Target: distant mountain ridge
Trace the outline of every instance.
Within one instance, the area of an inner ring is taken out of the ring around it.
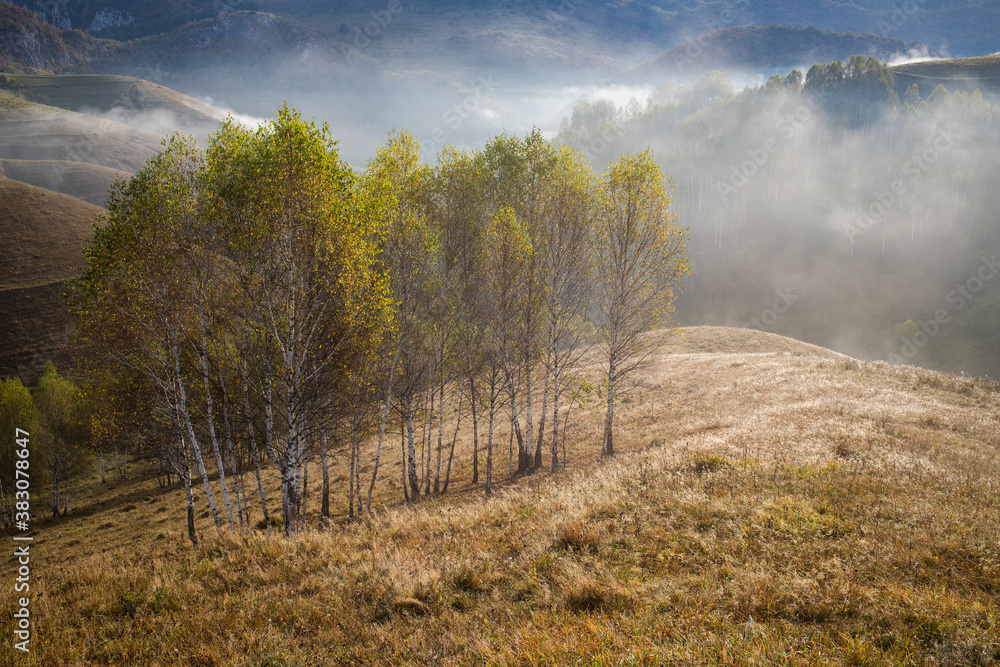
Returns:
[[[430,16],[455,18],[479,15],[480,28],[508,29],[511,18],[530,17],[554,27],[564,19],[623,41],[652,40],[669,48],[692,37],[723,27],[787,24],[806,25],[837,32],[872,32],[906,41],[919,40],[937,49],[946,44],[957,55],[973,55],[997,50],[995,26],[1000,22],[1000,4],[996,0],[974,3],[957,0],[943,0],[937,3],[914,3],[904,9],[897,3],[844,3],[828,0],[806,3],[797,0],[733,0],[708,2],[704,0],[544,0],[534,5],[512,0],[451,0],[447,2],[418,0],[396,3],[403,11],[399,22]],[[321,25],[335,33],[343,21],[350,27],[387,9],[391,2],[379,0],[172,0],[154,2],[147,0],[14,0],[14,4],[36,13],[55,26],[113,38],[130,39],[167,32],[192,21],[207,19],[226,12],[242,10],[268,12],[311,25]]]
[[[269,14],[244,11],[227,13],[180,26],[167,33],[152,35],[129,41],[119,41],[95,37],[76,30],[64,30],[49,24],[31,12],[8,3],[0,3],[0,71],[23,74],[44,73],[63,74],[92,73],[137,75],[152,79],[159,78],[150,74],[230,67],[246,69],[279,64],[287,59],[305,65],[344,69],[347,63],[347,50],[333,39],[298,22]]]
[[[995,26],[1000,25],[1000,0],[988,0],[975,4],[960,0],[916,4],[904,10],[888,2],[856,4],[825,0],[809,3],[793,0],[551,0],[530,4],[517,0],[454,0],[447,2],[387,0],[59,0],[20,0],[0,4],[0,42],[9,41],[4,16],[14,10],[30,13],[56,29],[75,30],[72,37],[32,28],[41,41],[35,56],[22,49],[20,65],[55,72],[97,71],[135,74],[153,79],[145,71],[106,68],[118,60],[131,67],[177,67],[199,54],[217,56],[228,48],[256,62],[269,56],[293,54],[339,62],[347,51],[377,60],[426,67],[450,54],[473,66],[507,66],[525,71],[562,67],[627,66],[638,53],[653,55],[717,30],[784,25],[810,26],[822,31],[863,35],[871,49],[879,50],[878,40],[925,43],[931,49],[957,56],[973,56],[1000,51]],[[101,39],[132,40],[123,50]],[[839,54],[823,50],[815,57],[820,61]],[[96,58],[99,69],[80,69]],[[219,36],[230,35],[216,46],[210,44]],[[170,46],[183,47],[183,53],[172,51]],[[766,51],[775,53],[776,45],[767,45]]]

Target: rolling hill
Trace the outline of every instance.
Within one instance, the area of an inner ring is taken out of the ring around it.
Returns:
[[[0,330],[0,376],[17,375],[27,380],[34,379],[48,359],[55,359],[64,369],[75,366],[70,351],[72,331],[63,295],[63,281],[77,275],[83,261],[82,248],[91,238],[93,222],[102,211],[111,184],[138,171],[161,147],[162,136],[181,127],[190,132],[213,130],[221,113],[197,101],[151,83],[125,77],[74,76],[6,76],[0,87],[0,235],[5,251],[0,261],[0,308],[5,313]],[[66,106],[62,109],[39,101]]]
[[[942,85],[950,92],[962,91],[969,92],[979,89],[987,94],[1000,95],[1000,53],[994,55],[970,58],[933,60],[911,63],[894,67],[897,90],[901,92],[913,84],[917,84],[921,95],[927,97],[938,85]]]
[[[215,129],[226,116],[222,112],[198,100],[160,85],[134,77],[107,75],[51,75],[45,76],[15,75],[6,77],[6,88],[17,92],[23,99],[71,111],[97,114],[113,112],[115,119],[125,124],[161,134],[169,133],[180,126],[190,133],[203,134]]]
[[[32,380],[47,360],[53,359],[62,364],[67,363],[72,334],[66,303],[62,297],[64,280],[77,276],[84,262],[82,247],[91,237],[94,223],[103,209],[78,199],[7,179],[0,179],[0,240],[5,250],[0,259],[0,309],[4,314],[0,324],[0,377],[15,375]]]
[[[54,192],[71,196],[93,205],[104,206],[107,199],[109,188],[117,178],[128,178],[131,173],[85,162],[78,162],[47,160],[14,160],[0,159],[0,177],[39,187]]]
[[[15,160],[47,160],[89,163],[121,171],[135,173],[160,147],[162,136],[110,120],[26,101],[15,97],[6,91],[0,89],[0,158]]]
[[[203,547],[194,553],[186,540],[182,488],[161,488],[133,466],[128,477],[102,485],[95,474],[81,486],[69,516],[36,521],[37,557],[32,550],[32,599],[38,660],[142,664],[246,664],[249,655],[260,664],[775,664],[893,664],[989,665],[1000,659],[995,607],[1000,567],[996,477],[1000,472],[996,383],[854,359],[778,336],[735,329],[699,327],[687,330],[647,367],[621,413],[621,454],[606,462],[598,459],[602,404],[589,399],[574,407],[567,436],[569,468],[555,475],[539,472],[505,483],[491,499],[469,483],[471,435],[462,432],[455,491],[399,505],[399,453],[386,455],[374,513],[362,521],[339,520],[290,540],[253,529],[216,536],[201,492],[196,502]],[[347,483],[341,458],[332,474],[335,489]],[[276,503],[278,479],[267,476],[269,502]],[[0,591],[0,604],[15,605],[13,587]],[[317,500],[311,495],[307,510],[314,524]],[[0,628],[12,632],[10,614]]]
[[[101,208],[70,197],[6,179],[0,179],[0,227],[5,251],[0,259],[0,290],[48,284],[77,274],[83,263],[82,247],[90,239],[97,216],[105,211]]]
[[[846,59],[855,54],[870,55],[886,61],[897,55],[913,51],[927,51],[925,46],[874,34],[840,33],[828,32],[809,27],[779,26],[754,27],[744,26],[721,29],[684,43],[664,53],[654,60],[630,69],[614,79],[615,83],[628,84],[661,83],[674,79],[681,80],[694,79],[711,70],[721,70],[736,75],[747,73],[759,74],[786,73],[793,67],[803,68],[803,73],[813,64]]]

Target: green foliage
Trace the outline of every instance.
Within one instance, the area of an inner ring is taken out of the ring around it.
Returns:
[[[895,78],[892,68],[875,58],[855,55],[844,63],[835,61],[825,66],[815,65],[808,72],[804,88],[806,93],[819,96],[828,111],[850,127],[859,127],[872,121],[872,114],[880,114],[898,105],[899,101],[895,88]]]
[[[72,309],[82,332],[119,371],[94,371],[88,388],[104,405],[92,420],[103,445],[124,431],[162,442],[160,456],[185,476],[195,467],[211,491],[199,441],[211,441],[220,468],[219,429],[243,447],[262,448],[283,476],[283,524],[290,533],[298,528],[296,492],[306,444],[346,428],[352,435],[351,498],[360,497],[360,449],[363,433],[381,420],[381,435],[393,401],[412,434],[429,389],[435,389],[440,412],[446,385],[468,386],[473,404],[489,409],[490,433],[501,406],[510,406],[519,449],[519,471],[541,463],[541,450],[533,451],[532,377],[541,366],[557,378],[554,392],[566,392],[582,341],[595,331],[587,317],[595,300],[605,307],[608,294],[592,290],[598,254],[615,254],[607,245],[637,230],[643,235],[641,266],[646,275],[627,279],[628,303],[641,311],[627,335],[634,337],[668,319],[682,244],[669,217],[662,173],[647,151],[610,172],[605,195],[579,153],[550,146],[536,129],[522,138],[502,133],[477,152],[445,148],[434,167],[420,164],[418,143],[408,133],[394,132],[360,176],[341,161],[328,127],[308,122],[286,105],[271,123],[252,130],[228,119],[202,152],[190,138],[177,135],[132,179],[117,184],[108,201],[108,216],[85,252],[89,263],[77,286]],[[517,415],[521,401],[527,402],[524,430]],[[622,214],[622,206],[640,209],[639,218]],[[719,82],[710,77],[706,92]]]
[[[53,484],[67,482],[75,474],[86,459],[86,445],[90,436],[90,410],[76,384],[59,374],[51,360],[46,365],[34,391],[33,397],[38,420],[40,438],[36,439],[42,445],[43,457]]]
[[[14,487],[15,433],[17,429],[28,432],[31,454],[41,452],[43,444],[42,435],[39,429],[37,411],[31,394],[16,377],[0,381],[0,457],[0,493],[9,494]],[[39,464],[34,469],[41,474],[44,469],[39,458],[34,456],[33,461]],[[44,479],[44,475],[40,475],[39,483]]]
[[[18,378],[8,378],[0,382],[0,432],[7,434],[11,433],[17,428],[29,431],[37,429],[37,415],[31,395]]]

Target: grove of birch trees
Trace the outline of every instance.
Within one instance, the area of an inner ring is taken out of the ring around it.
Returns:
[[[175,478],[185,489],[189,537],[196,548],[195,494],[202,494],[218,531],[259,527],[294,534],[304,528],[309,490],[320,486],[319,521],[332,517],[331,496],[346,498],[350,518],[369,513],[377,485],[391,462],[402,462],[400,486],[407,501],[449,490],[458,441],[471,442],[471,483],[492,494],[498,480],[538,469],[560,470],[567,394],[589,348],[602,360],[607,413],[603,441],[592,446],[613,455],[615,400],[652,349],[646,331],[669,323],[675,290],[687,269],[684,232],[670,214],[665,178],[648,151],[622,157],[600,178],[577,152],[548,145],[536,130],[523,138],[502,134],[477,150],[444,149],[433,164],[423,164],[413,136],[395,131],[360,174],[340,159],[329,128],[306,121],[286,107],[258,130],[227,121],[202,150],[190,139],[175,135],[136,177],[116,184],[71,301],[81,335],[92,351],[90,391],[102,404],[94,413],[94,438],[134,438],[153,452],[168,481]],[[280,520],[270,505],[266,486],[280,478]]]

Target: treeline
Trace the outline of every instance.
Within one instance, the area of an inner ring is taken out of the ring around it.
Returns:
[[[496,477],[498,428],[505,424],[517,446],[508,463],[509,476],[548,464],[557,471],[565,392],[585,345],[600,346],[607,408],[601,453],[613,455],[615,402],[654,344],[643,333],[670,320],[675,288],[686,271],[685,235],[671,215],[664,177],[648,151],[622,157],[599,179],[577,152],[550,147],[537,131],[523,138],[501,135],[476,152],[444,149],[433,166],[419,163],[417,142],[407,133],[393,133],[361,174],[340,160],[330,132],[285,107],[273,121],[254,131],[229,120],[200,151],[193,141],[177,135],[136,177],[116,185],[108,202],[108,214],[86,251],[87,268],[75,287],[71,308],[92,353],[90,383],[102,406],[94,420],[100,433],[145,443],[186,488],[189,537],[196,546],[193,488],[201,483],[217,529],[247,527],[257,506],[268,529],[274,525],[263,482],[270,466],[281,478],[281,524],[288,535],[302,529],[310,461],[322,474],[321,520],[330,518],[330,456],[341,453],[349,462],[347,497],[350,517],[368,512],[393,431],[399,434],[406,499],[447,491],[460,428],[472,426],[472,482],[491,492]]]
[[[70,506],[70,481],[89,459],[90,424],[91,413],[82,391],[73,381],[60,375],[50,361],[33,389],[26,388],[18,378],[11,378],[0,381],[0,431],[5,435],[0,451],[0,524],[5,530],[17,522],[32,519],[29,508],[39,509],[38,499],[44,487],[52,487],[52,516],[68,513]],[[15,435],[27,433],[29,458],[19,476],[15,477]],[[102,477],[104,460],[101,456]],[[19,478],[23,485],[15,484]]]

